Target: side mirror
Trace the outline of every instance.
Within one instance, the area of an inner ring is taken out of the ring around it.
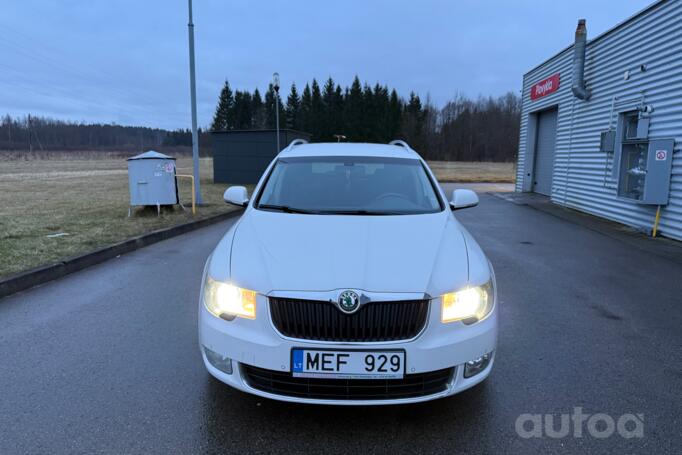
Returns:
[[[453,191],[452,198],[450,204],[452,210],[456,210],[473,207],[477,206],[479,203],[479,199],[477,195],[474,191],[467,189],[458,189]]]
[[[246,207],[249,201],[247,190],[244,186],[232,186],[227,189],[224,193],[224,198],[225,202],[242,207]]]

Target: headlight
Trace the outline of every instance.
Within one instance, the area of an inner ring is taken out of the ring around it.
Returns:
[[[443,323],[453,322],[461,320],[465,323],[472,323],[483,319],[491,310],[493,305],[494,293],[492,279],[484,285],[473,287],[468,287],[459,291],[445,294],[441,296],[442,304],[442,312],[441,319]]]
[[[210,313],[218,317],[228,320],[232,320],[237,316],[251,319],[255,319],[256,313],[256,292],[249,290],[240,288],[231,284],[218,281],[207,276],[205,280],[204,289],[204,304]]]

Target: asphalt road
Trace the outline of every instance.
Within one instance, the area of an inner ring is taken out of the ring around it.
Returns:
[[[484,384],[452,398],[423,404],[395,407],[342,408],[295,405],[266,400],[237,392],[212,379],[202,368],[196,333],[196,304],[203,262],[230,222],[168,240],[0,301],[0,454],[31,453],[97,453],[302,452],[505,452],[675,453],[681,451],[682,371],[681,315],[682,267],[647,250],[530,208],[483,194],[481,205],[457,215],[481,243],[496,268],[500,297],[501,323],[497,361],[492,375]],[[558,426],[562,414],[571,414],[579,406],[584,414],[606,413],[615,420],[624,413],[643,414],[644,438],[625,439],[617,433],[603,439],[592,437],[583,423],[581,438],[573,437],[574,426],[565,438],[544,437],[525,439],[516,434],[515,423],[520,414],[551,414]]]

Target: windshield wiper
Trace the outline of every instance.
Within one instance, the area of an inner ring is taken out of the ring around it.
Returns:
[[[329,214],[350,215],[362,215],[373,216],[390,215],[395,214],[390,212],[373,211],[369,210],[360,209],[356,210],[338,210],[321,212],[324,214]]]
[[[258,208],[262,209],[279,211],[287,213],[308,214],[316,214],[320,212],[303,209],[291,207],[283,205],[267,204],[258,204]]]

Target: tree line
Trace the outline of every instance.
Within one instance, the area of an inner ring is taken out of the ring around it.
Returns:
[[[356,75],[350,87],[343,88],[330,77],[322,86],[314,79],[300,91],[293,83],[284,103],[271,83],[263,97],[257,88],[253,91],[232,89],[227,80],[222,87],[211,127],[213,131],[253,129],[274,129],[276,125],[276,105],[279,105],[280,127],[309,132],[313,142],[336,141],[342,135],[347,141],[384,143],[394,139],[404,139],[427,159],[475,161],[511,161],[515,159],[518,140],[520,101],[518,96],[511,92],[497,98],[483,97],[474,100],[458,94],[441,109],[436,108],[428,98],[424,103],[417,94],[411,92],[407,99],[400,97],[396,90],[380,84],[362,84]]]
[[[169,131],[164,129],[134,126],[125,126],[113,124],[89,124],[28,115],[19,117],[5,115],[0,122],[0,150],[53,151],[136,151],[167,146],[191,145],[191,133],[187,130]]]
[[[459,94],[441,108],[436,108],[428,98],[423,102],[417,94],[411,92],[407,99],[399,96],[396,90],[380,84],[371,86],[355,77],[350,87],[342,88],[330,78],[321,87],[315,79],[300,91],[293,83],[283,103],[271,84],[263,96],[258,90],[232,90],[227,81],[222,88],[211,127],[213,131],[244,129],[275,129],[275,105],[280,105],[280,126],[310,133],[313,141],[337,141],[336,135],[343,135],[347,141],[385,143],[393,139],[404,139],[426,159],[465,161],[511,161],[515,159],[518,141],[520,98],[512,92],[499,97],[480,97],[474,100]],[[6,115],[0,120],[0,150],[21,151],[115,151],[136,152],[152,149],[176,153],[191,153],[191,132],[188,128],[171,131],[165,129],[111,124],[87,124],[34,116],[14,117]],[[211,140],[207,130],[200,130],[200,149],[203,154],[211,154]]]

